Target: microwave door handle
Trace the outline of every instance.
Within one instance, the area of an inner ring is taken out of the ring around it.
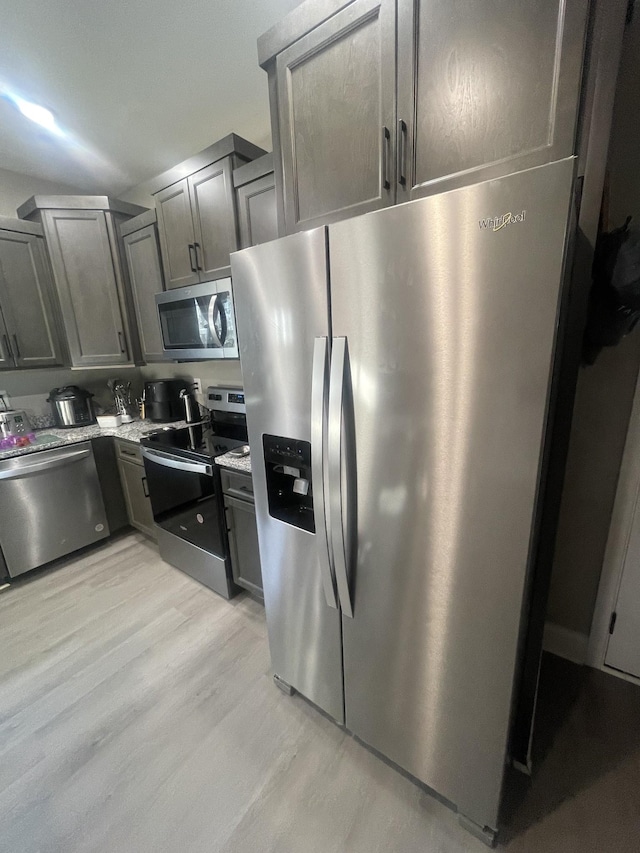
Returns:
[[[221,349],[224,345],[218,336],[215,325],[215,312],[217,301],[217,295],[213,295],[209,301],[208,314],[208,323],[209,329],[214,341],[214,344]]]
[[[222,303],[222,298],[221,294],[217,294],[215,304],[220,320],[221,333],[219,339],[223,347],[225,345],[228,332],[228,327],[226,315],[226,312]]]

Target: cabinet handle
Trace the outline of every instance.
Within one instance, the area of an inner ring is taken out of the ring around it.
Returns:
[[[149,498],[149,494],[146,476],[143,476],[142,481],[143,491],[146,498]]]
[[[13,360],[14,358],[12,349],[10,345],[9,339],[7,335],[3,333],[3,339],[7,358]]]
[[[191,269],[194,273],[198,271],[196,266],[197,260],[194,263],[194,259],[195,249],[194,244],[189,244],[189,253],[190,265]]]
[[[120,349],[121,353],[126,354],[127,350],[125,345],[124,338],[122,331],[118,331],[118,336],[120,347]]]
[[[203,269],[200,262],[199,253],[200,247],[199,243],[195,242],[193,245],[195,254],[196,264],[197,270],[202,271]]]
[[[385,126],[382,129],[382,185],[384,189],[390,189],[389,164],[390,130]]]
[[[406,151],[407,125],[401,118],[398,122],[397,143],[397,164],[398,182],[402,187],[406,186],[406,176],[405,172],[406,162]]]
[[[16,334],[14,333],[12,336],[13,338],[17,359],[21,359],[21,354],[18,339]]]

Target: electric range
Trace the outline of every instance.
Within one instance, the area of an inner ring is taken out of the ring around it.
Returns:
[[[202,422],[178,429],[161,430],[142,439],[141,447],[160,555],[167,561],[226,598],[230,598],[239,591],[232,578],[220,474],[214,458],[248,443],[243,389],[210,387],[206,394],[208,414]]]

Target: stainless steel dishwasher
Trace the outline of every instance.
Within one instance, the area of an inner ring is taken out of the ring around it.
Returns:
[[[0,544],[9,575],[14,577],[97,541],[109,535],[109,530],[91,443],[85,443],[13,457],[0,462]]]

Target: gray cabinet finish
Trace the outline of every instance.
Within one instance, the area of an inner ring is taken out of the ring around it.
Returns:
[[[235,170],[233,176],[236,197],[240,242],[241,249],[275,239],[279,236],[273,155],[269,154]]]
[[[177,183],[158,192],[155,197],[158,228],[166,285],[167,289],[191,285],[200,282],[200,277],[195,262],[193,245],[195,241],[188,182],[186,178]]]
[[[149,536],[155,538],[153,515],[149,498],[144,467],[138,446],[126,441],[116,440],[116,451],[119,472],[130,524]]]
[[[122,283],[113,266],[120,260],[112,252],[105,210],[46,209],[41,212],[52,262],[72,364],[76,366],[92,366],[126,364],[132,363],[131,347],[124,317],[124,295],[121,291]]]
[[[252,480],[251,475],[233,471],[223,470],[221,474],[230,550],[232,572],[235,583],[263,598],[262,578]]]
[[[167,290],[225,277],[229,275],[230,254],[239,248],[238,231],[232,173],[234,168],[267,152],[235,134],[231,134],[154,179],[151,190],[155,195],[159,237]]]
[[[575,150],[589,0],[416,0],[308,0],[258,40],[259,63],[268,71],[278,210],[282,235],[343,219],[383,206],[491,179],[570,156]]]
[[[288,233],[360,214],[393,203],[395,179],[391,137],[395,126],[395,0],[356,0],[276,56],[276,68],[279,128],[283,174],[285,228]]]
[[[11,369],[15,367],[15,363],[14,363],[6,326],[1,311],[0,313],[0,369]]]
[[[162,339],[155,299],[155,294],[164,290],[164,286],[156,226],[153,222],[136,231],[126,234],[122,237],[131,286],[143,360],[147,362],[164,361]]]
[[[262,580],[255,509],[254,503],[225,496],[225,507],[227,520],[231,558],[232,575],[237,584],[262,597]]]
[[[27,368],[38,368],[63,365],[64,357],[59,325],[59,312],[56,307],[52,277],[43,237],[28,233],[1,229],[0,234],[0,307],[4,319],[0,366]]]
[[[194,244],[195,261],[200,281],[208,281],[227,274],[230,262],[230,253],[238,249],[238,242],[235,205],[232,177],[232,157],[227,157],[222,160],[212,164],[189,177],[188,182],[195,237]]]
[[[529,0],[512,0],[488,3],[478,0],[416,0],[399,4],[398,31],[399,48],[397,153],[398,165],[398,202],[493,178],[570,156],[574,152],[588,0],[546,0],[534,3]]]
[[[148,183],[150,193],[154,195],[166,188],[175,184],[184,178],[197,172],[211,164],[219,161],[225,157],[233,155],[239,159],[239,163],[252,161],[267,153],[263,149],[236,134],[231,133],[196,154],[157,176]]]
[[[17,208],[17,212],[20,219],[30,219],[39,216],[39,212],[45,209],[53,209],[101,210],[129,217],[134,217],[145,212],[145,208],[137,205],[107,196],[75,195],[55,195],[49,196],[37,195],[31,197]]]
[[[273,172],[251,183],[238,188],[237,192],[238,213],[241,248],[260,244],[278,238],[278,232],[275,178]]]

